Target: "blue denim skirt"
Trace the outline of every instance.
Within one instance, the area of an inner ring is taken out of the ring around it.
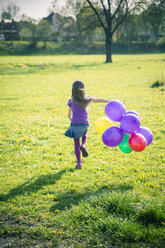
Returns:
[[[65,132],[65,136],[70,137],[68,138],[73,138],[80,139],[83,135],[86,131],[87,133],[88,127],[89,129],[89,124],[71,124],[71,125],[67,131]]]

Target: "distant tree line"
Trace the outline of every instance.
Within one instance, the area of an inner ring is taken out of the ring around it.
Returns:
[[[35,20],[24,15],[18,18],[20,10],[19,7],[14,4],[10,4],[1,12],[0,34],[4,35],[6,40],[15,40],[13,39],[30,41],[31,46],[35,47],[38,41],[43,41],[44,47],[46,47],[46,41],[59,41],[68,42],[80,45],[88,44],[101,43],[105,42],[107,51],[107,62],[111,61],[110,53],[111,55],[111,43],[127,45],[130,45],[134,43],[147,42],[155,42],[165,39],[165,0],[143,0],[139,1],[131,0],[102,0],[98,1],[82,0],[66,0],[66,4],[61,11],[57,13],[56,8],[59,0],[54,0],[52,9],[49,15],[38,22]]]

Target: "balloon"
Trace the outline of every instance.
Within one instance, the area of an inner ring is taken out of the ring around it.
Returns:
[[[119,145],[119,149],[124,153],[128,153],[132,152],[132,150],[129,145],[128,140],[129,140],[129,136],[128,135],[124,133],[124,136],[122,141]]]
[[[132,134],[129,139],[129,144],[130,148],[136,152],[139,152],[145,149],[147,143],[145,137],[140,134],[139,134],[135,133],[137,134]]]
[[[147,142],[147,146],[150,145],[153,139],[153,134],[152,133],[148,128],[144,127],[140,127],[140,129],[136,132],[144,136]]]
[[[123,103],[117,100],[112,100],[114,101],[110,101],[105,107],[105,113],[109,119],[116,122],[120,122],[123,117],[126,113],[125,107]]]
[[[113,126],[114,127],[109,127],[111,128],[106,129],[102,135],[102,139],[103,143],[107,146],[112,147],[118,146],[121,142],[123,138],[123,133],[121,129],[117,127]]]
[[[105,130],[113,125],[111,121],[107,118],[103,117],[102,117],[98,119],[97,119],[94,124],[95,129],[98,133],[102,134]]]
[[[136,115],[140,120],[140,116],[139,115],[136,111],[130,110],[125,113],[127,114],[133,114]]]
[[[125,115],[122,119],[120,125],[120,129],[121,127],[122,131],[128,134],[131,134],[137,132],[140,127],[140,122],[139,118],[135,115],[131,114],[129,114]]]

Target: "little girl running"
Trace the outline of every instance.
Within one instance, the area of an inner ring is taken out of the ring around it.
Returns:
[[[89,125],[88,118],[88,114],[87,107],[90,102],[99,103],[107,103],[111,100],[102,99],[98,98],[94,98],[90,96],[87,96],[85,90],[85,86],[83,82],[79,80],[78,80],[73,83],[72,88],[72,98],[69,99],[68,103],[69,109],[68,113],[68,117],[71,122],[70,128],[65,132],[65,136],[72,138],[74,138],[75,150],[75,154],[77,159],[77,163],[76,168],[78,169],[82,169],[81,152],[83,157],[87,157],[88,153],[85,146],[87,139],[87,133]],[[82,138],[82,144],[80,144],[80,138]]]

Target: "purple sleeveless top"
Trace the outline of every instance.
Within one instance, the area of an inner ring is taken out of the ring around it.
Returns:
[[[71,124],[89,124],[88,119],[88,113],[86,109],[84,109],[78,105],[70,98],[68,102],[68,106],[71,107],[72,111],[72,115]],[[89,103],[91,100],[92,99],[89,99]]]

